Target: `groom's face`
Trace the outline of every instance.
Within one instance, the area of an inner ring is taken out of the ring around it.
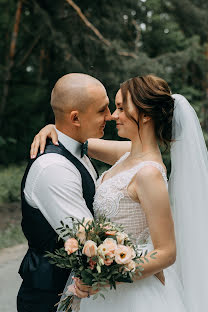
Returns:
[[[111,114],[109,108],[109,101],[105,88],[102,86],[97,86],[88,91],[92,94],[91,95],[92,101],[91,102],[84,113],[83,114],[81,120],[82,120],[81,125],[82,123],[83,132],[86,137],[86,139],[91,138],[99,138],[103,137],[104,133],[104,129],[107,121],[111,120]]]

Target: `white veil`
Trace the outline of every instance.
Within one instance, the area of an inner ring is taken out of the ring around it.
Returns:
[[[183,95],[176,94],[172,96],[175,100],[175,107],[173,121],[173,139],[175,139],[171,147],[171,159],[172,167],[168,186],[175,227],[177,247],[177,253],[176,268],[184,288],[185,302],[189,312],[208,311],[208,154],[201,127],[195,111]]]

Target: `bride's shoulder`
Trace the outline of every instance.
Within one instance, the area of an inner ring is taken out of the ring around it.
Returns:
[[[150,181],[154,181],[154,182],[159,179],[161,179],[161,177],[166,175],[166,169],[163,163],[162,163],[155,161],[145,161],[141,163],[140,162],[136,175],[136,181],[139,183],[149,183]]]

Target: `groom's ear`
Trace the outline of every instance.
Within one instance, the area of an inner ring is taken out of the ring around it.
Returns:
[[[70,116],[71,123],[75,126],[80,127],[80,123],[79,112],[77,111],[71,111]]]

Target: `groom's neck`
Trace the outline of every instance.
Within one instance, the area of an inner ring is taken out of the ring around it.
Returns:
[[[75,131],[72,129],[64,127],[60,125],[55,124],[57,130],[58,130],[69,137],[77,141],[77,142],[84,143],[86,140],[86,138],[83,138],[79,133],[79,131]]]

